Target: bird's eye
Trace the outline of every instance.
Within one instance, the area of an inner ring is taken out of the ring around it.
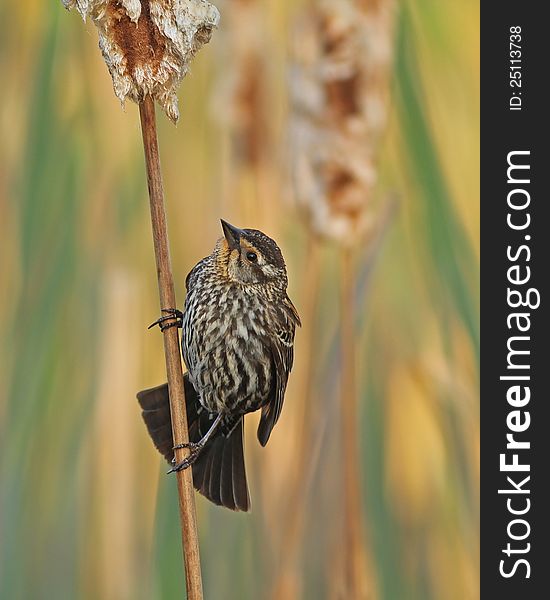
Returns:
[[[257,262],[257,258],[258,258],[256,253],[249,251],[251,252],[247,252],[246,256],[247,260],[253,263]]]

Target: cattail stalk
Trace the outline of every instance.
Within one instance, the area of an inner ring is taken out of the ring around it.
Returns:
[[[341,429],[344,501],[344,547],[345,597],[360,599],[367,597],[364,569],[366,564],[363,537],[363,525],[361,501],[358,434],[358,410],[357,401],[355,324],[354,274],[352,250],[347,246],[340,249],[341,259],[340,288],[341,338]]]
[[[161,308],[176,308],[176,303],[168,241],[163,188],[156,128],[154,100],[148,94],[139,104],[150,204],[151,219]],[[202,600],[202,583],[197,523],[192,475],[191,468],[176,473],[178,491],[187,594],[188,600]],[[171,327],[164,330],[163,336],[173,433],[174,445],[189,442],[183,376],[180,356],[178,328]],[[175,451],[177,463],[183,460],[188,450],[180,449]]]
[[[219,23],[219,11],[205,0],[86,0],[62,0],[67,9],[76,8],[84,19],[90,18],[97,28],[100,48],[112,78],[114,91],[123,104],[130,99],[139,105],[149,192],[152,227],[161,309],[176,308],[174,285],[171,269],[160,162],[156,129],[155,100],[175,124],[179,116],[176,93],[178,85],[189,69],[190,63],[197,51],[210,39],[212,31]],[[202,585],[194,493],[191,469],[176,473],[177,478],[187,592],[187,600],[202,600]],[[188,442],[187,420],[182,369],[177,328],[172,327],[164,330],[164,345],[174,443],[179,444]],[[178,450],[175,458],[183,461],[188,450]]]

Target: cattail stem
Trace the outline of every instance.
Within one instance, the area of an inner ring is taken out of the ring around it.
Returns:
[[[367,555],[363,537],[363,525],[361,501],[359,460],[357,396],[355,338],[355,313],[353,251],[348,247],[342,247],[341,252],[341,352],[342,367],[341,382],[341,409],[344,512],[344,546],[346,553],[344,560],[346,597],[358,599],[373,598],[372,582],[366,582]],[[367,585],[371,588],[368,594]]]
[[[175,293],[170,258],[159,153],[156,129],[155,106],[151,96],[146,96],[139,105],[147,175],[154,247],[155,253],[161,309],[176,307]],[[187,600],[202,600],[203,596],[195,502],[191,468],[176,473],[178,489],[187,595]],[[178,444],[188,442],[188,431],[182,367],[180,357],[178,328],[173,327],[164,330],[164,345],[174,443]],[[176,461],[181,462],[188,450],[176,450]]]

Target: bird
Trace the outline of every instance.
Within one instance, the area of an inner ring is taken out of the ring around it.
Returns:
[[[189,443],[173,446],[168,386],[164,384],[139,392],[137,396],[148,432],[158,450],[172,466],[171,472],[191,467],[195,489],[213,503],[237,511],[249,511],[250,502],[243,451],[243,418],[247,414],[261,409],[257,435],[260,445],[265,446],[281,414],[288,380],[293,364],[295,331],[301,324],[297,310],[287,294],[288,279],[285,262],[281,250],[273,239],[256,229],[240,229],[221,219],[224,236],[218,239],[212,253],[198,262],[186,278],[186,297],[183,310],[165,309],[166,314],[156,321],[162,329],[176,325],[182,328],[181,350],[186,369],[184,381],[189,437]],[[176,465],[173,449],[187,446],[190,452],[187,458]]]

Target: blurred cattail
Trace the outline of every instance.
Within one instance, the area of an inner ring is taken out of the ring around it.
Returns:
[[[214,6],[203,0],[62,0],[68,10],[75,6],[84,19],[90,17],[98,29],[100,48],[113,80],[115,94],[123,105],[128,98],[139,104],[147,94],[157,101],[171,120],[177,122],[179,114],[176,92],[178,85],[189,69],[189,63],[200,47],[209,41],[212,30],[219,22],[219,12]]]
[[[394,0],[368,0],[354,2],[350,0],[322,0],[318,5],[310,8],[300,24],[295,37],[294,62],[291,79],[293,172],[294,187],[298,204],[314,233],[347,245],[355,243],[371,229],[375,220],[373,193],[376,182],[376,161],[381,135],[385,129],[391,75],[394,19]]]
[[[359,460],[355,333],[355,287],[354,248],[366,237],[372,254],[380,239],[379,232],[387,223],[388,207],[375,202],[375,188],[377,180],[377,157],[387,118],[389,95],[392,76],[392,57],[394,25],[394,0],[322,0],[317,4],[309,4],[297,27],[294,42],[290,92],[291,96],[291,156],[294,193],[311,237],[336,241],[341,247],[340,295],[341,305],[341,396],[343,503],[343,534],[344,552],[340,554],[339,564],[330,563],[342,575],[332,583],[335,597],[375,598],[377,585],[363,531]],[[283,564],[282,570],[292,568]],[[304,440],[306,446],[313,440]]]
[[[273,231],[277,214],[275,207],[280,197],[279,186],[281,180],[276,157],[277,124],[281,114],[273,108],[278,106],[275,93],[273,70],[274,56],[278,49],[270,35],[270,23],[266,14],[265,3],[255,0],[227,0],[222,7],[224,19],[219,38],[222,55],[217,62],[219,67],[213,98],[213,117],[220,125],[223,166],[222,182],[220,192],[223,203],[231,210],[236,202],[244,219],[254,219],[258,227],[266,227]]]
[[[269,150],[272,136],[269,109],[269,63],[268,46],[266,39],[265,12],[256,0],[231,0],[225,4],[224,20],[225,28],[222,32],[223,52],[231,56],[231,60],[221,72],[217,87],[215,114],[222,124],[230,129],[233,148],[238,160],[254,168],[263,159]]]

